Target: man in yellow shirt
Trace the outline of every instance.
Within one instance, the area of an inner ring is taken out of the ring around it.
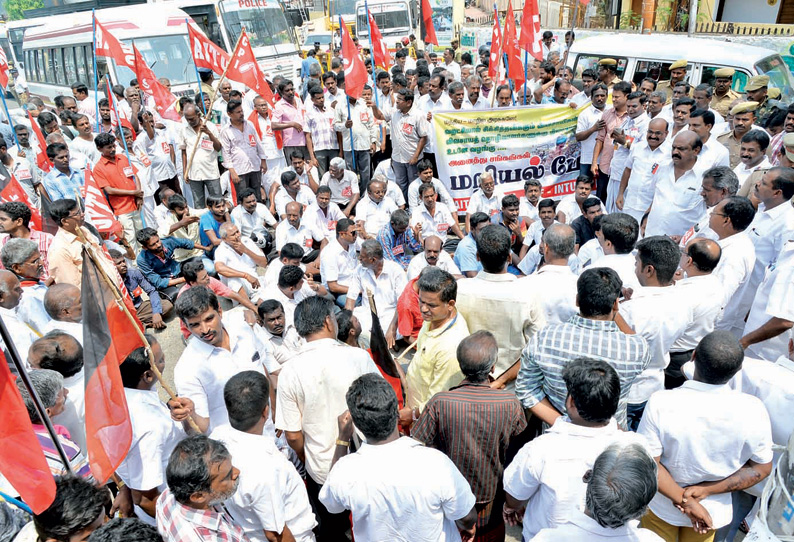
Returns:
[[[413,410],[417,409],[421,411],[432,396],[439,392],[448,390],[462,381],[463,377],[457,358],[457,348],[460,342],[470,334],[464,318],[456,310],[457,283],[451,274],[436,267],[427,267],[422,272],[417,283],[419,294],[419,306],[424,323],[418,336],[416,353],[406,373],[407,395],[407,406]]]

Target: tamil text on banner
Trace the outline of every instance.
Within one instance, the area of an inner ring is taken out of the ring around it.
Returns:
[[[433,124],[437,145],[436,156],[439,178],[447,185],[460,213],[465,212],[470,195],[479,185],[479,175],[487,171],[492,173],[500,193],[523,195],[524,183],[530,179],[539,179],[543,186],[543,197],[559,198],[574,191],[575,180],[579,171],[580,145],[575,139],[578,111],[566,106],[544,106],[433,113]]]

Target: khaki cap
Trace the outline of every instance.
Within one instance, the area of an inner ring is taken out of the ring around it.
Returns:
[[[794,162],[794,133],[787,133],[783,138],[783,146],[787,157],[790,161]]]
[[[745,91],[754,91],[768,86],[770,80],[769,76],[765,75],[758,75],[750,78],[746,86],[745,87]]]
[[[733,115],[749,112],[755,112],[759,106],[759,102],[751,101],[746,101],[748,102],[743,102],[736,105],[731,109],[730,114]]]
[[[606,66],[615,66],[617,65],[617,61],[615,59],[609,58],[602,58],[598,63],[599,65]]]
[[[681,59],[672,63],[670,67],[670,70],[677,69],[686,68],[688,64],[687,60],[685,59]]]
[[[732,78],[736,71],[732,68],[721,68],[714,71],[714,78]]]

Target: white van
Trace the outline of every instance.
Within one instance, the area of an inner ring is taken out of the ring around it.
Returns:
[[[669,66],[676,60],[688,59],[687,80],[693,86],[703,83],[714,84],[713,72],[719,68],[728,67],[736,69],[732,89],[742,93],[748,78],[757,75],[769,75],[771,87],[780,88],[783,102],[791,102],[794,98],[794,78],[780,55],[769,49],[724,41],[667,34],[642,35],[610,33],[576,40],[571,48],[567,63],[574,71],[575,78],[579,79],[584,69],[595,68],[601,58],[614,58],[617,62],[617,77],[639,84],[643,78],[650,77],[658,81],[670,80]]]

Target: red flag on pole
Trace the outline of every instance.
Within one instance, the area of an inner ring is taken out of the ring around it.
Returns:
[[[99,188],[93,176],[90,165],[84,171],[85,178],[83,190],[83,195],[85,203],[85,219],[96,227],[99,232],[116,234],[115,235],[120,238],[123,232],[123,228],[116,218],[109,205],[103,191]]]
[[[130,321],[119,304],[97,266],[84,249],[83,257],[82,285],[84,318],[83,323],[84,347],[86,446],[92,474],[99,484],[104,484],[120,464],[128,452],[132,439],[132,429],[127,407],[119,366],[133,350],[144,345],[138,335],[131,327]]]
[[[31,117],[29,111],[27,115],[38,144],[37,149],[36,161],[37,165],[43,172],[47,173],[52,169],[52,165],[46,153],[46,141],[37,122]]]
[[[133,48],[128,45],[124,45],[109,32],[104,27],[94,16],[96,31],[96,47],[95,51],[96,55],[111,58],[119,65],[125,66],[134,71],[135,64]]]
[[[230,55],[205,36],[199,29],[195,28],[193,24],[188,24],[188,33],[192,56],[195,64],[197,68],[205,68],[210,69],[219,75],[223,74],[230,59]]]
[[[523,85],[525,79],[523,69],[523,65],[517,35],[516,23],[514,14],[511,3],[508,3],[508,8],[505,21],[504,36],[504,52],[507,56],[508,70],[508,75],[515,83],[516,87]]]
[[[114,105],[115,97],[110,86],[109,78],[106,78],[106,90],[107,98],[109,103],[110,111],[111,127],[114,133],[119,125],[119,120],[116,116],[116,111],[117,109]]]
[[[270,107],[274,107],[274,99],[270,87],[261,71],[251,47],[250,41],[244,29],[230,59],[230,64],[226,72],[226,78],[243,84],[247,87],[253,90],[267,101]]]
[[[494,23],[492,31],[492,35],[489,62],[489,68],[488,75],[492,80],[497,81],[497,77],[499,74],[499,67],[502,62],[501,58],[502,48],[502,35],[499,23],[498,12],[495,6],[494,9]]]
[[[352,98],[357,99],[361,96],[363,89],[367,82],[367,72],[364,64],[350,35],[346,25],[341,25],[342,33],[342,54],[345,79],[345,93]]]
[[[0,419],[0,471],[19,494],[24,502],[38,515],[51,505],[55,497],[56,489],[55,482],[38,439],[35,434],[26,408],[1,348],[0,351]]]
[[[176,110],[176,97],[167,89],[160,82],[136,47],[134,47],[135,68],[134,70],[140,87],[144,94],[153,97],[157,111],[161,117],[178,122],[182,120]]]
[[[13,174],[12,175],[7,185],[0,193],[0,199],[4,202],[20,202],[26,204],[31,211],[31,223],[36,230],[43,231],[42,226],[42,216],[37,207],[32,204],[27,194]]]
[[[426,44],[429,43],[438,46],[438,40],[436,35],[432,18],[433,16],[433,12],[429,0],[422,0],[421,7],[421,14],[425,35],[423,36],[423,40]]]
[[[0,85],[3,89],[7,88],[9,81],[9,68],[6,55],[1,46],[0,48]]]
[[[533,58],[543,61],[542,48],[542,37],[538,4],[538,0],[525,0],[523,9],[519,42],[520,47],[529,53]]]
[[[370,31],[370,40],[372,53],[375,66],[388,70],[390,62],[389,53],[381,33],[371,12],[368,12]]]

